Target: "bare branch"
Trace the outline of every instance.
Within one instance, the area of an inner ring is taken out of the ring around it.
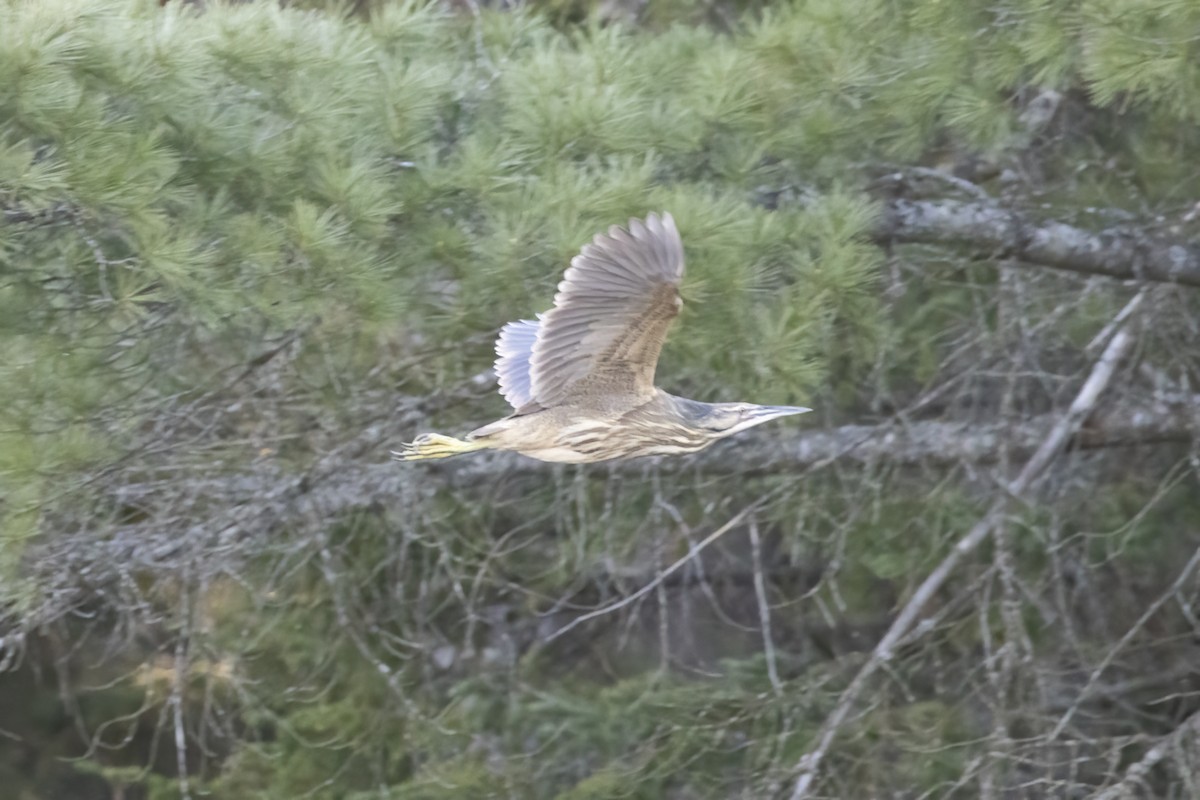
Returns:
[[[187,542],[223,557],[210,559],[199,568],[218,570],[255,550],[246,543],[260,540],[285,527],[302,532],[321,521],[354,510],[390,507],[433,485],[470,486],[544,476],[555,468],[514,454],[489,452],[458,460],[402,466],[384,460],[390,443],[418,423],[419,412],[406,411],[368,428],[350,442],[326,454],[304,473],[290,472],[273,460],[263,458],[242,474],[167,473],[149,481],[144,463],[115,468],[104,476],[111,514],[140,521],[119,525],[109,516],[81,506],[70,516],[47,517],[47,534],[29,549],[27,563],[41,572],[37,577],[47,596],[46,614],[63,614],[73,606],[67,599],[119,579],[115,564],[131,570],[167,567],[180,563]],[[911,424],[855,425],[786,434],[743,435],[690,458],[666,460],[659,467],[664,473],[749,476],[794,473],[836,463],[875,465],[880,463],[954,466],[996,462],[1006,450],[1013,459],[1024,459],[1036,452],[1059,420],[1052,413],[1020,420],[988,423],[928,421]],[[1200,427],[1200,397],[1184,393],[1166,402],[1116,406],[1091,413],[1085,427],[1070,427],[1069,443],[1074,451],[1192,441]],[[637,461],[594,470],[591,475],[608,475],[611,470],[640,475],[646,466]],[[66,593],[51,603],[49,596],[57,592]],[[380,463],[370,463],[375,452]]]
[[[776,661],[776,650],[772,633],[770,618],[770,605],[766,590],[763,569],[761,540],[756,519],[751,515],[749,529],[753,566],[753,580],[759,615],[761,633],[769,678],[773,690],[776,695],[782,695],[783,689],[778,673]]]
[[[170,569],[187,560],[187,547],[197,547],[212,556],[194,568],[218,572],[229,569],[256,550],[253,544],[286,527],[299,535],[326,520],[356,510],[390,507],[435,483],[470,487],[489,482],[544,476],[554,467],[512,454],[490,454],[426,466],[363,462],[363,454],[388,450],[383,433],[374,430],[337,453],[331,453],[305,474],[288,473],[269,460],[242,474],[181,477],[173,472],[154,482],[137,482],[122,474],[111,475],[110,504],[122,514],[145,520],[121,526],[84,508],[79,517],[60,517],[48,523],[51,532],[26,553],[48,604],[43,612],[24,615],[28,626],[70,611],[73,598],[93,597],[95,589],[121,579],[120,570]],[[907,425],[851,426],[799,433],[787,437],[747,436],[688,459],[667,460],[658,466],[663,472],[748,475],[783,474],[820,468],[832,463],[953,465],[996,462],[1006,448],[1013,458],[1026,458],[1047,441],[1048,430],[1057,446],[1070,445],[1074,451],[1192,441],[1200,427],[1200,398],[1188,396],[1171,405],[1129,406],[1090,413],[1085,427],[1063,427],[1054,415],[1043,415],[1020,422],[981,424],[930,421]],[[636,461],[595,470],[592,475],[608,475],[610,470],[640,475],[646,465]]]
[[[1013,458],[1027,458],[1039,448],[1060,418],[1048,413],[1017,422],[982,423],[929,421],[912,424],[853,425],[782,435],[747,434],[689,458],[664,460],[659,466],[664,474],[700,472],[713,475],[731,474],[743,477],[805,470],[835,462],[951,465],[995,462],[1005,448]],[[162,496],[177,504],[181,496],[190,496],[207,507],[233,508],[242,515],[251,510],[293,516],[282,509],[306,494],[327,514],[375,505],[381,497],[394,496],[409,482],[469,485],[482,481],[548,474],[554,467],[513,453],[479,453],[466,458],[426,464],[365,463],[358,458],[361,448],[352,448],[349,456],[326,459],[304,475],[284,474],[270,461],[250,473],[187,478],[184,487],[174,474],[162,482],[121,482],[112,497],[116,504],[149,512]],[[1200,426],[1200,397],[1188,396],[1166,405],[1120,407],[1090,415],[1086,428],[1075,431],[1070,445],[1079,450],[1190,441]],[[613,471],[642,475],[646,463],[636,460],[595,468],[597,476]],[[387,445],[379,441],[379,458],[386,458]]]
[[[662,585],[665,580],[685,565],[700,552],[743,521],[746,517],[763,504],[765,498],[761,498],[742,510],[699,543],[689,549],[687,553],[664,570],[654,579],[637,591],[603,607],[581,615],[551,634],[545,637],[544,642],[553,641],[581,624],[590,620],[619,610],[635,602],[646,594]]]
[[[1119,653],[1131,644],[1134,638],[1159,611],[1172,599],[1178,597],[1179,593],[1200,564],[1200,549],[1197,549],[1185,565],[1170,587],[1145,609],[1136,621],[1109,650],[1092,671],[1087,682],[1079,692],[1075,701],[1066,710],[1047,737],[1050,742],[1060,737],[1091,692],[1096,688],[1102,675],[1112,664]]]
[[[1104,275],[1124,280],[1140,280],[1200,286],[1200,246],[1161,239],[1146,234],[1142,228],[1123,226],[1091,231],[1050,220],[1041,220],[988,203],[973,203],[950,200],[928,201],[893,199],[887,203],[873,233],[876,241],[949,244],[959,244],[1021,263],[1042,265],[1080,273]]]
[[[1128,768],[1123,779],[1116,784],[1094,795],[1093,800],[1120,800],[1140,796],[1134,786],[1146,778],[1152,768],[1164,759],[1172,748],[1177,747],[1189,734],[1200,738],[1200,711],[1193,713],[1169,734],[1163,737],[1145,753],[1143,757]]]
[[[1003,496],[995,501],[984,516],[955,545],[950,552],[918,587],[875,648],[870,657],[841,695],[836,706],[823,723],[814,747],[802,756],[795,769],[796,777],[791,798],[797,800],[807,797],[829,748],[871,677],[893,658],[896,647],[915,625],[925,606],[946,581],[962,559],[986,540],[993,527],[1006,513],[1011,497]],[[1117,365],[1129,351],[1134,337],[1122,328],[1112,338],[1067,412],[1057,423],[1009,487],[1013,497],[1020,498],[1027,492],[1094,408],[1101,394],[1107,386]],[[1140,295],[1133,302],[1140,302]]]

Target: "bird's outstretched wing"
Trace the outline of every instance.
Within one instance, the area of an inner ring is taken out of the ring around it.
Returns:
[[[645,221],[632,219],[626,229],[614,226],[605,234],[598,234],[573,260],[557,290],[553,308],[542,315],[529,358],[529,387],[531,399],[545,408],[559,404],[577,392],[586,392],[591,399],[605,393],[651,397],[656,366],[669,326],[683,305],[677,289],[685,271],[682,244],[672,216],[649,214]]]
[[[505,325],[496,343],[496,368],[502,396],[518,411],[560,404],[590,376],[588,390],[647,396],[653,393],[654,371],[668,328],[682,305],[677,288],[684,272],[683,247],[671,215],[649,215],[645,221],[631,220],[628,229],[613,226],[607,234],[600,234],[576,256],[558,287],[554,308],[534,321],[525,319]]]
[[[535,403],[531,390],[530,379],[530,360],[539,329],[539,321],[522,320],[506,324],[500,333],[495,345],[496,354],[495,369],[498,379],[500,392],[511,406],[519,411],[528,407]]]

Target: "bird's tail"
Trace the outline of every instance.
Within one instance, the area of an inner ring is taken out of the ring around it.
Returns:
[[[488,445],[480,441],[462,440],[434,433],[428,433],[417,436],[413,442],[402,445],[400,450],[392,452],[393,459],[400,461],[412,461],[426,459],[439,459],[487,448]]]

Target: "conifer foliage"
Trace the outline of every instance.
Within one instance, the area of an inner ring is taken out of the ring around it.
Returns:
[[[412,798],[1043,797],[1183,797],[1200,793],[1200,328],[1200,5],[1176,0],[797,0],[785,3],[527,3],[194,4],[143,0],[0,0],[0,782],[24,797]],[[493,454],[432,466],[387,464],[387,450],[423,429],[467,430],[504,412],[489,371],[497,329],[547,306],[568,260],[597,230],[663,209],[676,217],[686,248],[685,310],[660,362],[659,385],[690,397],[814,406],[804,422],[738,438],[692,459],[563,469]]]

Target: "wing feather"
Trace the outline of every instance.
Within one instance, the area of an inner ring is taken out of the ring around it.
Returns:
[[[560,284],[551,310],[542,316],[528,359],[528,397],[545,408],[561,403],[590,378],[588,390],[649,396],[653,393],[654,371],[670,325],[682,306],[678,288],[684,272],[683,247],[672,216],[650,214],[645,221],[632,219],[626,229],[614,226],[605,234],[598,235],[573,259]],[[501,379],[506,398],[508,387],[525,387],[512,368],[510,377]],[[502,331],[498,352],[506,336]],[[515,344],[517,334],[507,334]]]
[[[495,364],[501,394],[514,409],[522,409],[535,401],[531,390],[530,371],[530,359],[539,328],[539,321],[522,320],[508,323],[501,331],[495,347],[497,357]]]

